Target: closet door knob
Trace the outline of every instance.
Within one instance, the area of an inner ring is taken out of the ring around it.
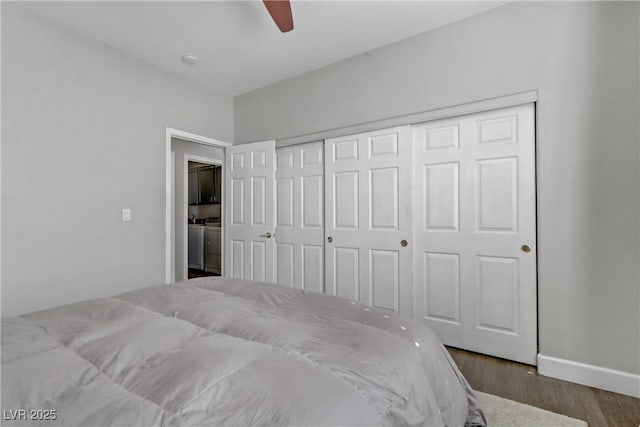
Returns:
[[[259,236],[261,237],[270,238],[272,237],[272,233],[268,232],[262,235]]]
[[[407,240],[401,240],[400,244],[401,244],[402,247],[406,247],[408,244]]]
[[[531,247],[528,245],[522,245],[521,248],[522,251],[526,253],[529,253],[531,251]]]
[[[328,242],[331,243],[333,242],[333,237],[329,236],[327,239]]]

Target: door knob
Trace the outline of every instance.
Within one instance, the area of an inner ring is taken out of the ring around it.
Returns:
[[[328,242],[331,243],[333,242],[333,237],[329,236],[327,239]]]
[[[402,247],[406,247],[408,244],[407,240],[402,239],[400,243]]]
[[[529,253],[531,251],[531,247],[528,245],[522,245],[521,248],[522,251],[526,253]]]
[[[272,237],[272,233],[268,232],[262,235],[259,236],[261,237],[270,238]]]

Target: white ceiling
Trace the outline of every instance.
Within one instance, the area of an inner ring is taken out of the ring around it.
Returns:
[[[315,1],[292,1],[295,28],[291,33],[280,34],[261,1],[167,1],[115,2],[105,1],[23,2],[21,6],[44,18],[99,40],[145,61],[222,93],[237,95],[300,74],[461,19],[501,5],[505,1],[454,1],[438,2],[416,1]],[[182,54],[195,54],[200,60],[197,65],[189,66],[181,63]]]

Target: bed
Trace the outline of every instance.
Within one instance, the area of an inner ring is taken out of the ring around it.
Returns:
[[[391,311],[332,296],[251,281],[209,277],[170,285],[160,285],[107,298],[95,299],[2,320],[2,404],[4,425],[161,426],[189,426],[193,425],[268,426],[482,426],[487,425],[472,390],[441,343],[428,328]]]

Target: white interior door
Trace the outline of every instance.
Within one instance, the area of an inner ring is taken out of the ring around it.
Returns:
[[[275,235],[276,247],[276,283],[282,285],[315,292],[324,292],[324,174],[323,141],[276,149],[276,231]]]
[[[409,125],[396,128],[325,140],[325,212],[326,234],[325,259],[327,292],[368,304],[387,308],[411,315],[411,193],[411,138]]]
[[[267,141],[255,143],[236,145],[226,148],[226,168],[225,227],[225,275],[234,278],[240,278],[270,282],[275,282],[274,267],[274,225],[275,141]]]
[[[428,324],[445,344],[535,365],[537,340],[535,193],[535,150],[534,105],[529,104],[432,122],[413,126],[414,240],[414,315]]]

